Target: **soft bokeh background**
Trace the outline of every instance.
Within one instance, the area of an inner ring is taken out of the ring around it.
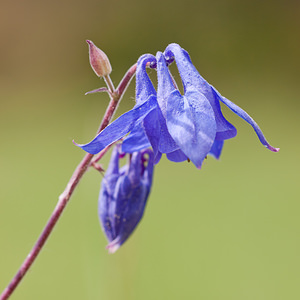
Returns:
[[[105,94],[84,96],[84,92],[103,85],[89,67],[86,39],[91,39],[109,55],[113,68],[112,78],[116,85],[127,69],[145,52],[154,53],[165,48],[168,43],[176,42],[189,51],[194,63],[202,75],[224,95],[248,111],[260,125],[271,144],[282,149],[278,154],[271,153],[260,144],[251,127],[225,108],[224,113],[238,129],[238,136],[226,143],[220,162],[210,157],[200,171],[188,163],[175,164],[164,160],[157,166],[153,188],[143,220],[130,240],[114,255],[109,255],[105,249],[106,241],[101,231],[97,216],[97,199],[101,176],[92,169],[85,176],[37,261],[11,299],[127,299],[134,300],[141,299],[272,300],[300,298],[300,278],[299,115],[299,96],[300,2],[295,0],[281,1],[236,0],[220,1],[177,1],[99,0],[73,1],[2,0],[0,12],[0,141],[0,290],[4,289],[30,250],[46,222],[75,167],[83,156],[83,152],[72,144],[72,139],[85,143],[92,138],[108,101]],[[134,82],[127,92],[118,114],[130,109],[134,103]]]

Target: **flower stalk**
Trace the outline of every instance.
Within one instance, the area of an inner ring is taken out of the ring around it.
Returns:
[[[56,206],[36,243],[9,284],[0,296],[0,300],[5,300],[9,298],[17,287],[40,253],[58,221],[67,205],[74,191],[77,187],[81,179],[88,169],[94,162],[98,162],[104,155],[107,151],[109,147],[108,147],[96,155],[90,154],[86,154],[75,170],[66,186],[66,188],[60,196]],[[107,85],[110,101],[104,116],[97,132],[98,133],[104,129],[110,122],[132,78],[135,74],[136,64],[130,68],[121,81],[117,89],[115,89],[109,75],[103,76]]]

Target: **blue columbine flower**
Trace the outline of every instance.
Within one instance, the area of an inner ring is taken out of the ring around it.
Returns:
[[[204,80],[193,65],[187,52],[177,44],[169,44],[164,53],[158,52],[156,56],[147,54],[140,57],[137,64],[136,79],[136,104],[134,108],[121,116],[102,131],[88,144],[79,146],[89,153],[96,154],[107,146],[123,137],[130,132],[123,144],[123,151],[128,152],[137,151],[152,146],[156,164],[164,152],[169,160],[177,162],[191,160],[199,169],[205,157],[210,154],[219,159],[225,140],[236,136],[236,128],[226,120],[221,111],[220,102],[224,103],[229,108],[252,126],[262,144],[270,150],[276,152],[280,149],[270,146],[260,129],[253,119],[242,109],[224,97],[212,86]],[[167,66],[175,60],[184,88],[184,95],[181,94]],[[147,64],[157,69],[157,76],[158,80],[157,93],[146,71]]]
[[[165,49],[164,56],[166,60],[175,59],[182,81],[184,89],[183,97],[176,88],[172,84],[169,73],[163,62],[158,66],[158,102],[165,107],[165,114],[167,126],[171,135],[182,150],[197,167],[200,167],[203,160],[207,154],[211,154],[217,158],[219,157],[222,149],[224,140],[232,138],[236,136],[236,128],[226,120],[221,111],[220,102],[222,102],[240,117],[250,124],[253,128],[258,136],[261,143],[271,151],[277,152],[279,149],[271,146],[266,140],[261,130],[254,120],[242,109],[227,99],[220,95],[218,91],[204,80],[193,65],[187,52],[176,44],[171,44]],[[162,55],[158,52],[157,61],[162,60]],[[163,82],[163,87],[160,88],[160,82]]]
[[[128,164],[119,169],[119,160],[120,156],[119,151],[120,148],[118,144],[114,149],[111,158],[109,166],[103,179],[99,199],[99,216],[102,228],[106,235],[109,242],[107,247],[111,253],[115,252],[127,239],[136,227],[143,215],[147,199],[151,188],[153,172],[153,152],[149,149],[138,152],[134,152],[131,156]]]

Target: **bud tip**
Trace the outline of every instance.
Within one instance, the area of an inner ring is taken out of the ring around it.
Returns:
[[[95,44],[90,40],[86,40],[89,46],[89,58],[91,66],[94,71],[98,77],[101,77],[106,76],[110,74],[112,70],[108,57],[106,55],[102,50],[95,46]]]

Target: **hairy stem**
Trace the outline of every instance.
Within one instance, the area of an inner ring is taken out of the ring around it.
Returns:
[[[55,226],[79,182],[87,170],[91,165],[94,155],[90,154],[86,154],[80,163],[79,163],[71,177],[63,193],[59,196],[59,200],[40,236],[18,271],[1,295],[0,300],[5,300],[9,298],[21,281],[37,257]],[[121,100],[126,90],[126,89],[135,73],[136,65],[133,65],[124,76],[116,91],[109,76],[105,78],[109,92],[110,98],[111,99],[99,128],[98,133],[104,129],[110,122],[117,108],[118,104]],[[108,151],[105,149],[99,153],[96,162]]]

